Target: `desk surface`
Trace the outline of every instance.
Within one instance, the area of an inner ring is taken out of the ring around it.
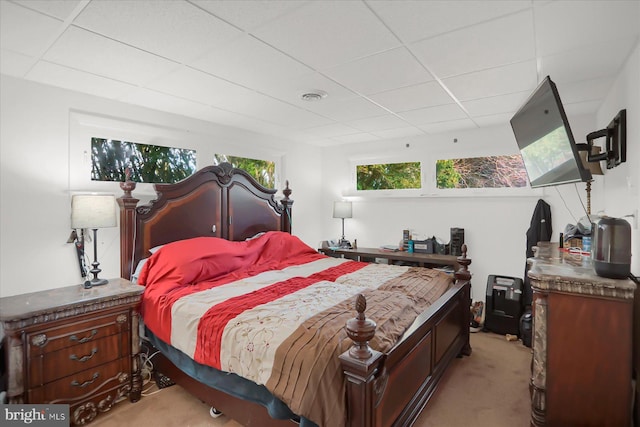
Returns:
[[[349,258],[381,258],[396,261],[400,261],[416,263],[422,265],[443,265],[452,266],[457,271],[460,267],[458,261],[458,257],[451,255],[418,253],[415,252],[411,253],[404,251],[390,251],[377,248],[367,248],[347,249],[339,248],[335,249],[325,248],[321,248],[320,251],[329,255],[342,255]]]

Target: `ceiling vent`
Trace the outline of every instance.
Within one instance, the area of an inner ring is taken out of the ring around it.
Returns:
[[[306,101],[311,102],[316,102],[321,100],[327,97],[327,93],[326,92],[317,90],[317,91],[308,92],[301,95],[301,98]]]

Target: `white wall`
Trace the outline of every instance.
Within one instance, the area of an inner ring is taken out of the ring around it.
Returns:
[[[602,192],[604,200],[605,213],[610,216],[617,217],[624,217],[635,212],[636,218],[626,218],[632,225],[632,273],[636,276],[640,276],[640,235],[637,224],[640,220],[637,215],[640,208],[640,42],[626,63],[597,114],[597,129],[606,127],[621,109],[626,109],[627,121],[627,161],[614,169],[606,170],[603,179],[603,187]]]
[[[121,195],[118,183],[92,183],[87,175],[79,173],[89,168],[84,153],[91,145],[86,137],[87,129],[112,122],[118,126],[107,126],[106,132],[119,132],[123,135],[134,133],[149,143],[167,142],[197,150],[199,167],[206,166],[213,153],[222,151],[236,155],[267,154],[282,155],[281,180],[290,179],[294,201],[294,233],[314,247],[322,234],[316,225],[319,221],[319,202],[314,195],[320,186],[320,150],[304,144],[293,144],[270,137],[214,124],[38,84],[2,75],[0,79],[0,266],[0,296],[7,296],[72,285],[81,282],[73,245],[66,243],[70,230],[70,198],[73,191],[106,191]],[[103,271],[101,277],[119,277],[119,230],[115,228],[98,230],[98,253]],[[149,187],[142,186],[136,193],[146,193],[143,198],[149,200],[153,194]]]
[[[499,196],[489,196],[482,192],[469,192],[465,195],[454,197],[381,197],[377,198],[353,197],[353,218],[345,220],[346,239],[357,239],[359,247],[377,247],[383,244],[398,244],[402,237],[402,229],[412,229],[422,237],[436,236],[449,243],[451,226],[465,228],[465,240],[469,249],[468,255],[472,260],[471,270],[473,274],[473,299],[484,301],[488,276],[494,274],[523,278],[526,259],[526,235],[537,201],[541,198],[552,206],[553,240],[557,241],[559,234],[568,223],[575,224],[580,217],[585,216],[581,200],[586,204],[585,184],[579,184],[509,193],[502,190]],[[352,159],[360,159],[413,161],[418,160],[434,165],[437,159],[513,154],[519,153],[510,125],[506,122],[503,126],[445,134],[324,148],[323,175],[326,183],[323,198],[323,211],[325,239],[338,237],[341,232],[340,220],[332,218],[332,201],[341,199],[346,190],[352,187]],[[581,140],[594,129],[594,116],[568,116],[575,138]],[[593,183],[592,210],[602,209],[597,197],[601,183]]]

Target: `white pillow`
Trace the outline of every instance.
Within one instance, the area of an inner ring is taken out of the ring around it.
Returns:
[[[136,283],[137,285],[137,281],[141,271],[148,258],[143,258],[145,259],[140,260],[134,272],[131,277],[131,282]]]
[[[150,249],[149,250],[150,253],[153,254],[165,245],[159,245],[157,246],[156,246]]]

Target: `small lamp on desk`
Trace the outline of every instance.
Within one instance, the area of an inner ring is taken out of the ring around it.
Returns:
[[[352,218],[352,202],[348,201],[335,201],[333,208],[333,218],[340,218],[342,221],[342,236],[339,245],[342,248],[350,248],[351,246],[348,240],[345,239],[344,226],[344,218]]]
[[[71,222],[71,228],[80,230],[89,229],[93,229],[94,257],[93,267],[89,272],[93,274],[93,278],[84,283],[86,288],[103,285],[109,282],[105,279],[101,279],[97,277],[101,271],[98,260],[97,253],[97,229],[117,226],[116,219],[116,208],[114,195],[96,194],[72,195]],[[82,231],[79,238],[84,239],[84,232]],[[84,247],[84,241],[81,246]]]

